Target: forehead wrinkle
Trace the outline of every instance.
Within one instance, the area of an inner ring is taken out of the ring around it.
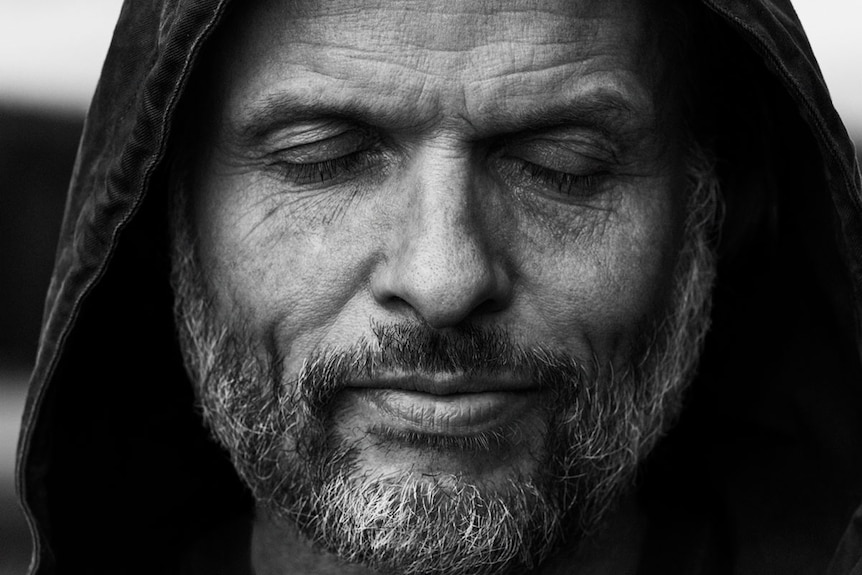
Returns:
[[[272,116],[278,107],[279,91],[295,93],[294,102],[307,111],[319,110],[340,117],[339,109],[389,125],[414,126],[446,118],[487,125],[489,115],[506,116],[514,123],[520,108],[552,109],[564,91],[575,95],[589,78],[609,70],[608,81],[618,80],[620,68],[629,72],[639,55],[632,49],[632,27],[639,39],[645,33],[635,10],[620,17],[605,9],[602,1],[578,11],[579,3],[559,4],[536,9],[537,2],[487,14],[464,10],[455,15],[428,8],[424,3],[408,2],[373,2],[371,11],[355,3],[328,2],[300,11],[299,19],[286,20],[284,11],[275,11],[282,17],[274,28],[277,54],[250,51],[251,60],[239,65],[254,68],[256,56],[260,61],[281,61],[279,86],[262,85],[240,96],[243,109],[259,109],[261,117]],[[457,18],[463,13],[472,14],[473,26],[464,34],[460,21],[456,28],[469,46],[466,50],[451,46],[429,47],[422,42],[435,39],[434,29],[424,28],[427,38],[415,37],[389,20],[377,26],[373,10],[392,14],[408,23],[411,12],[432,12],[438,18]],[[625,25],[609,37],[601,34],[602,24],[610,17]],[[370,35],[343,33],[345,29],[366,27]],[[489,25],[509,19],[508,25]],[[263,102],[270,93],[274,102]],[[297,96],[305,94],[305,103]]]
[[[639,19],[622,16],[601,2],[572,3],[568,2],[519,2],[512,8],[502,7],[503,2],[450,2],[445,7],[423,0],[419,2],[407,1],[359,3],[319,2],[313,7],[306,5],[304,10],[294,11],[294,18],[284,21],[280,29],[286,39],[301,37],[316,44],[327,46],[343,45],[344,31],[352,29],[366,46],[376,44],[381,52],[390,55],[402,55],[405,47],[442,53],[462,52],[495,44],[551,45],[586,41],[592,38],[601,22],[610,19],[625,20],[628,27]]]
[[[649,126],[654,117],[652,101],[636,81],[616,73],[609,78],[599,73],[583,75],[559,65],[560,79],[550,91],[546,87],[538,96],[533,89],[525,89],[524,72],[505,75],[506,82],[478,80],[472,83],[456,83],[443,99],[427,76],[420,76],[423,82],[395,83],[384,91],[375,82],[356,83],[308,71],[292,76],[293,81],[269,87],[266,92],[250,98],[237,107],[243,113],[229,122],[230,134],[240,142],[258,142],[262,135],[294,122],[327,118],[359,121],[368,125],[393,129],[427,129],[434,125],[453,127],[458,124],[471,126],[469,136],[474,137],[564,124],[587,125],[610,131]]]
[[[392,51],[375,48],[345,46],[335,47],[304,42],[292,46],[283,58],[318,75],[349,82],[365,84],[370,90],[385,93],[402,93],[415,100],[422,99],[417,94],[425,95],[435,91],[449,93],[482,91],[482,84],[501,84],[517,93],[525,94],[532,88],[546,90],[548,85],[565,84],[574,76],[593,72],[604,67],[611,69],[620,63],[615,54],[603,54],[601,45],[593,48],[588,53],[574,42],[557,42],[541,45],[525,42],[513,45],[506,41],[474,48],[468,51],[451,51],[443,58],[436,57],[434,51],[425,49]],[[356,73],[357,67],[364,64],[364,76]],[[320,48],[328,48],[325,54]]]
[[[238,143],[253,145],[261,141],[269,133],[296,122],[326,119],[338,119],[392,129],[418,129],[435,121],[440,115],[440,106],[430,93],[423,94],[413,90],[407,93],[402,85],[400,95],[392,91],[382,95],[372,87],[365,87],[377,97],[368,99],[365,91],[354,86],[338,87],[339,80],[320,81],[322,76],[318,74],[309,74],[302,77],[303,82],[271,86],[264,92],[247,99],[238,107],[242,112],[228,121],[228,135]],[[313,89],[307,90],[297,89],[297,84]],[[414,107],[397,104],[410,101]]]
[[[497,39],[486,38],[481,43],[470,40],[468,48],[451,45],[430,47],[412,35],[407,35],[397,26],[371,27],[371,33],[358,42],[344,42],[336,29],[345,23],[332,22],[333,26],[321,25],[303,29],[312,36],[285,40],[282,52],[286,58],[313,68],[318,72],[332,77],[348,80],[356,78],[357,65],[367,64],[368,80],[379,83],[377,89],[401,91],[410,80],[417,80],[422,94],[436,87],[465,95],[476,90],[472,84],[510,79],[509,85],[520,84],[521,88],[531,85],[532,74],[547,84],[540,75],[549,72],[563,82],[569,76],[581,71],[587,71],[608,60],[608,66],[634,64],[630,60],[638,57],[626,51],[627,38],[602,38],[600,33],[602,17],[596,16],[574,22],[566,18],[565,34],[552,34],[549,27],[541,27],[537,33],[522,36],[510,35]],[[594,62],[584,70],[579,69],[579,63],[593,58]],[[559,17],[553,26],[559,27]],[[470,34],[461,34],[469,40]],[[512,13],[522,14],[523,9]]]
[[[357,78],[357,65],[365,65],[363,72],[373,79],[378,78],[393,80],[389,83],[395,86],[402,86],[401,77],[420,75],[427,77],[448,78],[464,70],[465,66],[458,51],[453,51],[451,61],[448,66],[441,66],[439,61],[432,66],[426,63],[431,55],[428,50],[401,50],[396,55],[390,50],[342,45],[336,46],[323,43],[317,44],[303,42],[301,47],[298,43],[291,46],[292,51],[288,58],[296,63],[318,74],[340,80],[353,80]],[[376,69],[366,66],[371,63],[387,68]],[[327,49],[326,56],[321,55],[321,48]]]

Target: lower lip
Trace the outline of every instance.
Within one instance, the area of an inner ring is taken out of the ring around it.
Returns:
[[[361,396],[375,408],[383,418],[377,423],[422,433],[449,435],[461,435],[482,433],[511,423],[519,418],[535,404],[537,391],[497,391],[443,395],[393,389],[362,389]]]

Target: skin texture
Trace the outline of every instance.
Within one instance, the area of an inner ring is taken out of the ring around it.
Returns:
[[[559,350],[609,369],[623,369],[639,351],[639,335],[656,321],[667,302],[681,240],[683,209],[680,153],[665,109],[659,109],[656,61],[638,2],[631,0],[471,4],[440,0],[417,2],[260,2],[232,15],[211,59],[205,83],[209,95],[194,164],[191,215],[206,281],[215,298],[215,311],[227,324],[240,322],[251,338],[282,357],[285,378],[295,377],[312,352],[372,338],[373,325],[413,321],[443,332],[465,326],[505,329],[517,344]],[[544,432],[538,393],[507,420],[524,440],[504,450],[443,450],[374,440],[369,430],[379,422],[394,423],[380,408],[351,392],[339,397],[338,433],[360,446],[359,468],[381,478],[404,473],[458,473],[493,486],[534,471]],[[263,519],[256,526],[254,553],[259,572],[277,573],[296,546],[293,535]],[[313,568],[326,573],[326,555],[310,555]],[[437,430],[445,427],[445,415],[427,415]]]

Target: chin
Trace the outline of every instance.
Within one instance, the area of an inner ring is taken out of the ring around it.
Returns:
[[[337,430],[335,443],[353,445],[352,449],[355,471],[366,477],[382,480],[409,476],[420,482],[428,481],[443,485],[458,481],[491,488],[508,485],[512,482],[536,476],[547,451],[545,443],[548,428],[545,404],[529,405],[491,421],[483,420],[473,427],[430,431],[399,421],[380,420],[368,421],[363,419],[365,413],[361,410],[352,417],[344,410],[339,410],[340,422],[332,427]]]

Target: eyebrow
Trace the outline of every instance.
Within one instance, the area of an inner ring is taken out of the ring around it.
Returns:
[[[341,120],[373,126],[387,126],[404,124],[400,113],[377,106],[370,106],[353,100],[332,102],[321,99],[311,99],[303,95],[286,92],[270,95],[245,107],[246,112],[230,123],[232,135],[240,142],[251,144],[260,143],[269,135],[292,124],[305,121],[329,119],[334,120]]]
[[[567,100],[541,105],[531,108],[490,110],[481,118],[483,126],[479,126],[459,114],[460,118],[472,126],[481,137],[495,137],[503,134],[524,133],[566,127],[584,127],[610,135],[653,125],[654,111],[643,107],[634,100],[615,90],[596,90],[586,94],[578,94]],[[371,102],[362,99],[339,101],[331,101],[288,92],[279,92],[245,106],[245,113],[230,123],[232,134],[239,142],[252,145],[262,142],[270,135],[294,123],[316,120],[339,120],[373,127],[407,129],[422,125],[425,121],[410,116],[397,106],[383,106],[379,100]]]
[[[515,114],[506,109],[496,113],[492,112],[484,117],[495,127],[495,135],[507,133],[539,131],[560,127],[582,127],[595,130],[606,135],[618,134],[652,126],[655,120],[655,114],[652,109],[638,104],[635,100],[616,91],[599,90],[586,94],[579,94],[567,100],[520,110]]]

